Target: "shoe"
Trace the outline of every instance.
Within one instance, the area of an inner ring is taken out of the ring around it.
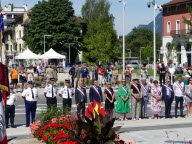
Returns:
[[[179,116],[182,118],[185,118],[185,116],[183,115]]]
[[[135,117],[134,119],[131,120],[136,121]]]
[[[29,127],[29,125],[26,125],[26,127]]]
[[[6,128],[9,128],[9,126],[6,126]]]
[[[16,126],[15,125],[11,125],[11,128],[16,128]]]
[[[136,120],[141,120],[141,118],[137,118]]]

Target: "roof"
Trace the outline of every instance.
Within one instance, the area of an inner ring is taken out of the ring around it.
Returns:
[[[86,23],[86,21],[84,21],[84,20],[80,18],[75,16],[76,22],[81,23]]]
[[[187,2],[192,1],[190,0],[173,0],[163,5],[162,6],[162,7],[170,5],[174,5],[175,4]]]

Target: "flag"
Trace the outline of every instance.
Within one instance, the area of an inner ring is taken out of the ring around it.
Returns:
[[[8,95],[9,89],[8,84],[9,86],[8,77],[8,70],[7,66],[2,64],[1,62],[0,65],[0,144],[8,144],[7,140],[6,131],[5,117],[4,110],[5,112],[6,103],[6,99]]]

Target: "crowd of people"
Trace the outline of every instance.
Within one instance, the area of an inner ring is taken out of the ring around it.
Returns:
[[[175,101],[175,117],[178,118],[178,109],[180,109],[180,117],[185,117],[183,112],[186,107],[187,112],[186,117],[192,117],[192,78],[188,75],[183,81],[182,76],[177,76],[177,81],[171,84],[171,77],[167,78],[165,83],[159,85],[158,81],[151,78],[147,84],[147,77],[146,72],[141,72],[146,70],[144,66],[140,72],[144,75],[140,79],[136,77],[132,78],[131,75],[131,66],[127,65],[124,73],[126,79],[122,79],[121,83],[118,87],[117,95],[115,94],[115,90],[113,85],[113,80],[118,79],[118,71],[115,67],[107,66],[106,72],[107,72],[105,77],[105,70],[102,66],[96,67],[92,67],[92,80],[94,81],[93,86],[87,88],[87,81],[90,76],[89,71],[85,63],[82,67],[74,66],[69,70],[69,75],[71,76],[71,80],[67,79],[65,81],[65,85],[60,88],[58,88],[56,84],[57,78],[57,74],[50,65],[46,70],[41,66],[37,67],[35,71],[31,66],[26,71],[23,66],[18,73],[16,65],[10,72],[11,79],[10,91],[10,95],[7,99],[6,118],[6,125],[9,126],[9,120],[10,118],[11,127],[14,127],[15,106],[14,104],[17,99],[14,91],[17,87],[18,80],[18,76],[27,77],[19,80],[24,80],[23,84],[28,83],[27,88],[22,87],[22,97],[25,101],[26,113],[26,126],[28,127],[35,120],[37,104],[38,90],[34,85],[34,73],[38,73],[39,79],[45,79],[46,84],[42,83],[40,86],[44,88],[44,95],[46,99],[47,110],[57,107],[57,97],[60,96],[63,100],[63,108],[67,107],[71,112],[72,104],[72,98],[75,97],[75,102],[77,106],[77,113],[85,117],[85,109],[88,102],[88,97],[90,103],[96,102],[104,105],[106,113],[112,118],[114,116],[114,112],[120,114],[119,121],[128,120],[126,114],[131,112],[132,116],[132,120],[138,120],[149,117],[149,112],[153,115],[152,118],[157,119],[162,112],[162,106],[165,102],[165,118],[172,118],[171,109],[173,105],[173,101]],[[102,86],[104,85],[103,79],[107,78],[107,84],[103,92]],[[90,90],[88,96],[86,88]],[[150,109],[146,106],[150,103]],[[163,68],[163,63],[160,67]]]

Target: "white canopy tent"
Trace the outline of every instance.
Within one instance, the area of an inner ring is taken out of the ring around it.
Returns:
[[[67,57],[56,52],[51,48],[51,49],[44,54],[39,57],[42,59],[64,59]]]
[[[27,48],[24,52],[15,57],[15,59],[40,59],[40,56],[39,56],[32,52]]]

